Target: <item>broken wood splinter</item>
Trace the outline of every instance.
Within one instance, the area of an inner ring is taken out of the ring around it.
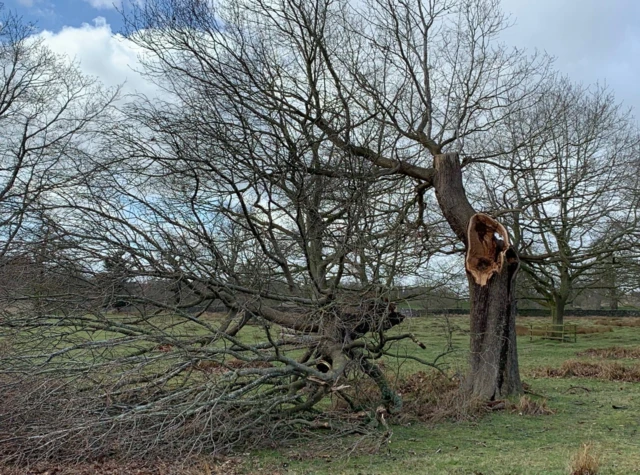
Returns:
[[[476,284],[483,286],[487,284],[491,277],[501,271],[505,260],[505,255],[510,245],[507,232],[503,225],[491,217],[483,213],[477,213],[470,219],[467,231],[467,252],[465,262],[466,269],[472,276]]]

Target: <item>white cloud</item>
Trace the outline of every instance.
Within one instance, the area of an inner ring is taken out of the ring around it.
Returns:
[[[34,0],[18,0],[18,3],[23,6],[28,7],[32,7],[34,4]]]
[[[119,8],[122,4],[121,0],[83,0],[88,3],[93,7],[97,9],[112,9]],[[29,1],[31,0],[26,0]]]
[[[99,78],[107,86],[113,87],[124,83],[123,93],[133,93],[137,92],[155,96],[159,92],[155,86],[137,72],[141,67],[138,56],[142,51],[121,35],[113,33],[110,26],[103,17],[99,17],[94,20],[94,25],[84,24],[79,27],[64,27],[60,32],[43,31],[40,35],[48,47],[56,53],[65,55],[78,62],[83,73]]]

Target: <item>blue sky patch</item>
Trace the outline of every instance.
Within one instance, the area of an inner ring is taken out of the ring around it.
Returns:
[[[15,12],[25,20],[35,24],[38,31],[45,30],[56,32],[61,30],[64,26],[79,27],[84,23],[93,24],[96,17],[103,17],[115,33],[123,27],[122,15],[116,10],[116,5],[119,9],[124,3],[117,0],[4,0],[5,10]],[[129,3],[124,2],[125,10]]]

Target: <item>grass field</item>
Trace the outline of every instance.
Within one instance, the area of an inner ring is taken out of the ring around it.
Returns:
[[[640,364],[635,358],[612,359],[577,355],[587,349],[616,347],[640,348],[640,325],[640,321],[632,319],[577,319],[568,319],[568,323],[577,323],[579,328],[593,333],[579,334],[576,343],[559,343],[525,335],[518,337],[521,372],[524,381],[530,385],[530,391],[546,399],[553,415],[528,416],[508,411],[493,411],[475,420],[393,426],[390,442],[376,454],[345,453],[353,444],[353,440],[335,441],[330,447],[294,446],[280,450],[251,454],[238,469],[246,473],[338,474],[568,474],[571,458],[586,444],[591,444],[591,452],[600,459],[600,474],[640,473],[640,386],[638,382],[609,380],[591,377],[534,377],[542,367],[559,368],[566,360],[610,364],[618,363],[632,368]],[[465,368],[468,319],[461,317],[432,319],[415,319],[405,323],[403,330],[411,328],[428,348],[421,357],[435,357],[445,346],[444,330],[449,325],[453,328],[452,344],[458,350],[444,357],[451,373]],[[542,319],[522,318],[517,323],[522,326],[546,322]],[[419,369],[414,362],[407,362],[401,371],[408,372]]]
[[[198,459],[192,470],[183,472],[168,465],[143,466],[113,465],[113,469],[96,471],[93,466],[75,467],[55,473],[164,474],[332,474],[568,474],[571,459],[588,443],[591,452],[599,461],[599,474],[640,474],[640,318],[569,318],[566,322],[578,324],[577,343],[545,340],[539,336],[529,337],[528,324],[541,325],[548,322],[544,319],[522,318],[518,321],[518,343],[521,374],[527,385],[530,398],[540,403],[544,401],[553,414],[539,415],[522,415],[517,408],[518,400],[507,401],[503,410],[491,410],[455,421],[448,419],[427,423],[415,421],[391,424],[386,438],[375,436],[320,438],[318,442],[296,441],[272,450],[256,450],[217,460]],[[383,364],[389,373],[405,377],[418,371],[435,371],[405,356],[431,361],[437,358],[450,377],[462,376],[466,370],[468,354],[468,317],[434,317],[410,318],[393,330],[404,333],[410,330],[425,346],[425,350],[407,339],[392,349],[400,358],[386,358]],[[175,332],[192,334],[198,330],[191,323],[175,327]],[[0,474],[37,473],[4,469],[0,466]],[[257,330],[250,330],[244,338],[258,338]],[[106,334],[97,333],[90,336],[92,340],[107,338]]]

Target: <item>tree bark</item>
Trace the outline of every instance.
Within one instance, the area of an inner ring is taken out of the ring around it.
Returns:
[[[564,318],[566,303],[566,299],[560,296],[556,296],[556,298],[552,304],[552,322],[553,326],[561,328],[564,323]]]
[[[471,396],[489,400],[522,393],[522,384],[519,375],[515,326],[515,279],[519,265],[519,258],[509,239],[506,229],[497,221],[486,214],[476,213],[466,197],[462,181],[462,173],[457,153],[436,155],[434,160],[435,170],[434,185],[438,202],[446,220],[466,248],[465,266],[470,289],[471,313],[470,371],[465,382],[465,387]]]
[[[616,267],[616,258],[612,257],[609,273],[610,273],[610,281],[609,304],[609,310],[618,310],[618,306],[619,298],[617,290]]]
[[[553,298],[552,307],[552,328],[553,332],[552,336],[561,340],[563,337],[563,332],[565,309],[571,293],[572,281],[567,268],[563,267],[560,271],[560,284],[558,289],[552,293]]]

